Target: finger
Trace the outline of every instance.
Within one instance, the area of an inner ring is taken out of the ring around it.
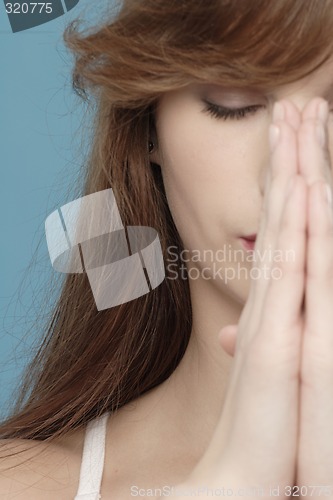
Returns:
[[[301,334],[301,307],[304,291],[304,282],[306,211],[306,200],[307,188],[303,177],[295,175],[295,187],[285,197],[284,207],[277,235],[277,247],[284,256],[290,248],[294,250],[293,258],[280,260],[279,265],[283,275],[270,280],[265,300],[261,303],[260,325],[254,332],[251,324],[239,323],[235,354],[224,404],[224,416],[218,429],[223,447],[229,451],[231,457],[236,457],[241,467],[245,466],[244,456],[241,451],[247,443],[262,443],[259,457],[265,454],[273,459],[276,469],[289,470],[293,476],[296,453],[296,443],[298,419],[298,395]],[[247,470],[260,470],[264,464],[256,459],[247,464]],[[233,433],[227,432],[225,421],[233,421]],[[290,443],[283,439],[287,428],[291,439]],[[231,327],[226,333],[231,337]],[[273,449],[280,450],[273,456]],[[244,413],[248,416],[244,420]],[[264,434],[265,439],[261,441]]]
[[[279,140],[272,152],[270,174],[267,179],[265,196],[263,206],[263,215],[254,251],[256,274],[261,278],[251,283],[248,309],[250,310],[249,314],[259,315],[265,295],[266,295],[270,275],[274,266],[273,260],[280,222],[285,203],[285,195],[289,181],[297,172],[298,159],[297,148],[297,136],[293,127],[289,122],[281,120],[285,115],[285,111],[282,116],[277,112],[274,116],[274,122],[278,125],[279,131]]]
[[[279,263],[284,273],[280,280],[271,280],[266,299],[261,305],[261,322],[259,330],[254,333],[251,323],[238,325],[238,331],[235,354],[223,408],[223,416],[216,430],[216,437],[213,441],[212,450],[213,455],[218,458],[221,454],[221,448],[228,451],[228,460],[222,465],[227,466],[235,459],[241,468],[247,466],[247,472],[262,471],[263,463],[262,457],[266,456],[275,470],[282,470],[294,475],[298,411],[298,384],[301,329],[297,321],[300,312],[304,288],[305,233],[306,221],[306,183],[300,176],[295,176],[296,186],[285,199],[283,212],[277,234],[277,248],[284,254],[290,247],[295,248],[296,258]],[[260,451],[250,463],[244,451],[248,444],[261,443]],[[220,333],[225,333],[229,347],[235,332],[234,325],[230,325]],[[287,428],[291,441],[283,439]],[[227,425],[232,422],[231,432]]]
[[[291,178],[295,176],[297,172],[297,138],[294,130],[290,124],[284,121],[277,121],[280,132],[279,141],[272,155],[270,177],[270,189],[269,194],[265,199],[265,210],[267,214],[261,236],[258,243],[258,251],[260,245],[262,250],[269,248],[275,249],[281,218],[285,203],[285,198],[288,184]],[[269,254],[267,251],[263,260],[260,254],[260,260],[265,265],[270,265]]]
[[[305,306],[306,336],[304,336],[304,347],[307,353],[306,367],[316,364],[311,371],[318,369],[318,375],[326,375],[319,364],[319,358],[326,367],[330,367],[331,375],[333,375],[333,362],[332,358],[333,348],[333,224],[333,216],[332,205],[328,203],[326,189],[330,189],[327,184],[320,181],[311,186],[309,202],[308,218],[309,222],[308,229],[309,235],[307,261]]]
[[[234,325],[229,325],[225,327],[220,331],[218,335],[218,339],[221,345],[225,352],[231,356],[234,356],[236,343],[237,333],[238,329],[238,325]]]
[[[269,281],[266,297],[262,307],[258,337],[259,344],[265,345],[267,352],[267,360],[283,350],[289,360],[291,355],[295,360],[299,358],[300,339],[290,333],[299,329],[305,282],[305,270],[306,206],[306,185],[303,177],[296,175],[293,187],[285,200],[285,207],[279,230],[276,247],[282,259],[275,263],[276,273]],[[269,342],[263,342],[262,335],[266,335],[269,331]],[[296,371],[298,366],[293,366]]]
[[[278,102],[282,103],[285,109],[286,117],[286,121],[293,127],[295,131],[298,131],[300,125],[302,121],[302,116],[299,110],[296,106],[291,100],[287,99],[283,99]]]
[[[299,152],[299,162],[300,172],[305,178],[309,186],[320,179],[331,184],[332,179],[330,153],[328,146],[328,135],[327,124],[329,112],[327,101],[319,97],[312,100],[305,109],[303,113],[303,120],[300,126],[297,137]]]
[[[308,244],[305,307],[305,322],[303,338],[301,372],[301,411],[298,460],[298,481],[303,484],[330,484],[332,479],[333,455],[333,441],[327,437],[333,434],[333,400],[332,396],[333,376],[333,308],[333,223],[332,206],[327,203],[324,182],[317,182],[309,189],[308,218]]]

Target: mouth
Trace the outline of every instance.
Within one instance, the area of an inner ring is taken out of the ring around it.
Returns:
[[[253,235],[249,235],[241,237],[240,238],[241,242],[243,246],[246,250],[254,250],[254,248],[256,240],[257,235],[255,234],[251,234]]]

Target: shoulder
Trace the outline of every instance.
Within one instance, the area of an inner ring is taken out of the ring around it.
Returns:
[[[41,441],[21,439],[0,439],[0,500],[7,500],[14,499],[21,500],[61,500],[75,497],[79,480],[81,457],[80,453],[82,446],[77,435],[75,440],[64,437],[61,441],[46,443]]]

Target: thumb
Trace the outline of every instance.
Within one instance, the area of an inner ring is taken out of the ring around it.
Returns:
[[[235,325],[229,325],[221,329],[221,330],[218,335],[218,339],[220,344],[227,354],[234,356],[236,344],[238,326],[237,324]]]

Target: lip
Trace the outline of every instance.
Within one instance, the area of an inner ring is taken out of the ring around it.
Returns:
[[[240,239],[243,246],[246,250],[254,250],[254,248],[256,240],[256,234],[252,234],[254,235],[250,235],[242,237]]]

